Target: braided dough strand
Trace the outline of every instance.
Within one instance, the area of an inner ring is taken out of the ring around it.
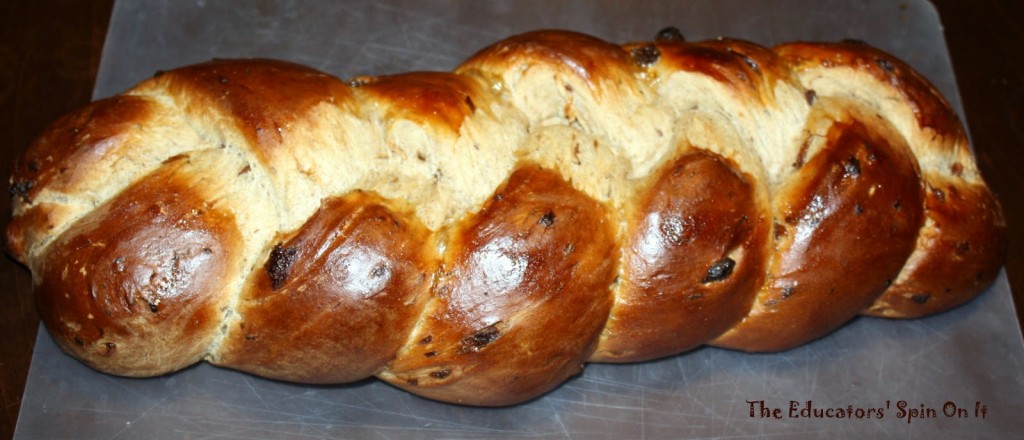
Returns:
[[[793,43],[771,48],[729,39],[690,43],[667,31],[657,41],[617,46],[590,36],[564,31],[539,31],[504,39],[476,54],[452,72],[420,72],[342,81],[312,69],[274,60],[220,60],[161,73],[121,95],[94,103],[55,122],[19,160],[12,175],[13,219],[7,231],[9,253],[32,269],[41,317],[62,349],[98,370],[131,377],[165,374],[202,361],[271,378],[308,383],[345,383],[373,376],[427,398],[473,405],[508,405],[534,398],[579,372],[586,362],[633,362],[674,355],[705,344],[747,351],[782,351],[826,335],[859,314],[906,318],[938,313],[969,301],[993,282],[1005,253],[1001,238],[1005,225],[998,202],[981,179],[959,120],[933,86],[903,62],[861,43]]]

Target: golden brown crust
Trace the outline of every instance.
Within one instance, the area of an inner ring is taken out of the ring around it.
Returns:
[[[792,68],[798,72],[805,69],[846,67],[873,77],[880,83],[886,84],[903,95],[904,102],[910,106],[919,127],[933,129],[942,136],[964,137],[963,127],[953,109],[933,85],[902,60],[863,43],[851,42],[841,43],[794,43],[781,45],[773,48]]]
[[[768,278],[754,309],[741,323],[714,341],[713,345],[750,351],[776,351],[791,348],[817,338],[841,326],[872,303],[896,276],[913,249],[922,218],[922,191],[914,158],[895,132],[864,114],[840,119],[829,129],[823,150],[801,167],[792,183],[775,198],[776,209],[780,216],[775,225],[776,250],[769,263]]]
[[[931,183],[926,187],[924,211],[926,222],[920,233],[914,254],[909,258],[900,275],[878,300],[864,313],[873,316],[902,318],[917,318],[952,309],[969,301],[981,293],[995,280],[1006,254],[1005,225],[998,202],[986,187],[979,185],[959,185],[947,180],[941,184]]]
[[[40,316],[61,348],[94,367],[114,374],[130,376],[149,376],[177,370],[199,361],[205,354],[220,325],[220,310],[230,292],[223,283],[240,256],[240,240],[233,216],[213,205],[175,165],[170,166],[129,188],[117,197],[80,220],[53,244],[40,265],[36,295]]]
[[[694,151],[679,158],[655,176],[653,185],[641,194],[637,212],[632,215],[628,245],[624,248],[626,265],[621,287],[593,360],[597,362],[634,362],[672,355],[694,348],[721,334],[748,313],[755,294],[763,281],[765,250],[769,218],[757,205],[749,176],[742,175],[723,158],[705,151]]]
[[[151,120],[154,106],[148,99],[132,96],[119,96],[95,102],[56,121],[44,131],[23,156],[15,162],[10,179],[10,193],[28,209],[15,213],[7,232],[7,244],[9,251],[15,258],[24,263],[28,261],[27,244],[43,241],[45,236],[52,234],[55,218],[61,218],[61,206],[57,203],[42,202],[32,205],[43,188],[60,193],[79,191],[78,182],[90,178],[98,164],[106,157],[121,154],[119,150],[126,142],[126,133],[134,126]]]
[[[205,358],[212,363],[278,379],[318,383],[349,382],[371,375],[428,398],[477,405],[508,405],[536,397],[578,372],[586,361],[627,362],[673,355],[705,343],[753,352],[784,350],[823,336],[860,313],[891,317],[919,317],[956,307],[979,294],[996,276],[1005,253],[1000,205],[981,179],[957,116],[930,84],[906,64],[864,44],[793,43],[770,49],[737,39],[690,43],[672,38],[620,46],[574,32],[538,31],[505,39],[477,53],[453,73],[420,72],[342,81],[303,66],[269,60],[220,60],[163,73],[118,97],[99,101],[54,123],[16,164],[10,184],[15,215],[7,231],[9,251],[34,271],[41,317],[62,348],[100,370],[123,375],[160,375]]]
[[[263,264],[254,271],[236,309],[240,316],[215,355],[214,363],[268,377],[307,383],[341,383],[359,380],[378,372],[398,351],[415,322],[431,280],[432,269],[423,249],[428,237],[427,231],[408,215],[390,210],[384,201],[374,195],[358,192],[342,198],[329,200],[294,236],[275,245]]]
[[[774,82],[779,81],[790,81],[791,73],[776,53],[764,47],[746,41],[733,39],[719,39],[704,42],[688,43],[677,40],[660,40],[648,45],[637,45],[630,49],[635,58],[646,48],[654,47],[661,57],[660,62],[665,70],[691,72],[706,76],[733,89],[738,93],[756,100],[763,106],[774,102]]]
[[[528,165],[514,172],[505,186],[476,214],[454,229],[423,320],[412,334],[408,347],[379,376],[392,384],[430,398],[473,405],[505,405],[521,402],[547,391],[582,369],[606,320],[611,303],[609,287],[615,275],[617,258],[612,227],[602,206],[573,189],[552,172]]]
[[[590,89],[598,91],[602,89],[604,83],[610,79],[628,79],[637,71],[636,67],[620,47],[591,36],[577,33],[558,31],[535,31],[507,38],[482,50],[462,64],[458,70],[462,73],[473,71],[489,72],[498,76],[506,70],[506,66],[515,66],[514,69],[525,70],[532,68],[551,68],[575,77],[583,81]]]
[[[463,120],[478,109],[474,97],[478,101],[481,93],[478,89],[478,85],[466,77],[450,73],[432,72],[417,72],[379,77],[361,77],[353,80],[353,85],[358,87],[358,92],[369,94],[368,99],[388,104],[382,118],[389,120],[408,119],[420,125],[440,125],[454,135],[459,133]]]
[[[150,80],[151,84],[141,84],[141,89],[163,87],[170,95],[187,97],[183,110],[198,115],[209,112],[213,109],[231,117],[255,151],[266,161],[272,157],[270,153],[282,143],[282,132],[297,119],[303,118],[312,107],[324,102],[329,102],[344,106],[351,98],[351,90],[335,78],[308,67],[275,60],[252,59],[248,60],[217,60],[165,72]]]

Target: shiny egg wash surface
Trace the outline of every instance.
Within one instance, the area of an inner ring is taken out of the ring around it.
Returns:
[[[697,346],[727,330],[749,311],[755,293],[762,282],[767,220],[759,211],[748,176],[741,174],[724,158],[703,150],[695,150],[671,162],[663,169],[643,196],[630,227],[629,244],[625,251],[625,277],[593,360],[607,362],[635,362],[679,353]]]
[[[385,200],[370,193],[356,192],[343,197],[326,200],[316,214],[294,235],[278,242],[269,253],[264,264],[254,271],[237,308],[239,315],[213,363],[279,379],[311,383],[336,383],[360,380],[377,372],[393,357],[407,337],[429,289],[432,259],[424,254],[429,234],[410,213],[390,208]]]
[[[864,314],[874,316],[901,318],[917,318],[948,310],[967,302],[984,292],[984,287],[990,285],[997,276],[1006,253],[1005,221],[1000,214],[999,203],[991,193],[981,185],[968,186],[958,185],[950,179],[934,177],[926,189],[924,206],[926,221],[918,237],[917,251],[912,255],[894,283]],[[991,225],[1003,225],[1002,230]]]
[[[35,202],[44,189],[73,192],[77,183],[106,157],[117,153],[140,125],[146,124],[154,118],[154,105],[147,99],[131,96],[118,96],[94,102],[77,112],[68,115],[54,122],[49,129],[35,141],[25,156],[15,163],[10,178],[9,194],[18,201],[28,205],[26,211],[12,218],[7,231],[7,249],[15,258],[24,261],[32,249],[26,248],[26,243],[38,241],[41,236],[51,233],[55,226],[53,216],[63,210],[59,203]]]
[[[870,130],[863,121],[865,115],[840,115],[828,130],[823,150],[798,168],[794,184],[781,190],[775,200],[778,217],[773,232],[777,248],[769,263],[767,282],[758,295],[756,306],[741,323],[711,343],[719,346],[750,351],[775,351],[788,349],[817,338],[837,328],[868,307],[895,278],[913,249],[923,218],[923,193],[916,162],[906,146],[892,131],[877,123]]]
[[[615,276],[617,256],[613,230],[603,206],[573,188],[553,172],[529,165],[519,168],[478,213],[469,217],[455,227],[422,320],[403,352],[378,377],[402,388],[430,398],[475,405],[504,405],[541,394],[580,371],[604,325],[612,302],[609,288]]]
[[[219,117],[209,110],[214,109],[236,121],[241,134],[255,147],[253,151],[262,163],[269,163],[286,145],[282,130],[313,108],[326,101],[347,107],[352,99],[351,90],[332,76],[304,66],[282,61],[254,60],[216,60],[167,72],[152,79],[151,82],[163,85],[171,95],[187,97],[183,102],[187,109],[198,115],[211,114],[206,117]]]
[[[41,316],[60,347],[97,368],[117,374],[132,376],[147,376],[183,368],[202,359],[213,338],[230,294],[225,282],[232,267],[236,266],[242,240],[231,215],[207,203],[185,172],[178,173],[184,158],[173,162],[152,176],[129,188],[75,224],[55,242],[51,257],[44,262],[36,295]]]
[[[128,376],[164,375],[203,360],[269,378],[306,383],[345,383],[373,376],[425,398],[468,405],[509,406],[543,395],[592,362],[636,362],[677,354],[704,344],[760,353],[790,349],[830,333],[858,314],[911,318],[938,313],[970,300],[994,280],[1005,254],[1005,220],[970,157],[969,145],[955,113],[927,81],[902,62],[863,45],[796,43],[770,49],[730,38],[690,44],[669,28],[653,42],[621,46],[570,31],[539,31],[511,37],[483,49],[451,73],[425,72],[361,77],[350,83],[304,66],[272,60],[217,60],[161,73],[118,97],[98,101],[58,121],[16,162],[9,184],[13,217],[7,231],[9,254],[32,269],[40,316],[61,349],[102,372]]]

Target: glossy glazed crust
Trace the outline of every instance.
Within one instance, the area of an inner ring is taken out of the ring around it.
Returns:
[[[150,376],[186,367],[204,358],[222,323],[222,314],[234,293],[229,285],[230,273],[238,271],[242,250],[233,215],[214,202],[218,194],[211,194],[201,173],[211,173],[213,169],[197,170],[185,164],[186,157],[171,160],[151,176],[130,186],[113,199],[80,219],[54,243],[37,263],[36,294],[40,316],[60,346],[88,364],[113,374],[129,376]]]
[[[480,51],[452,73],[422,72],[342,81],[305,67],[268,60],[222,60],[164,72],[117,97],[99,101],[58,121],[34,143],[12,172],[13,221],[7,231],[8,251],[33,271],[41,317],[63,349],[97,369],[120,375],[146,376],[170,372],[202,360],[279,380],[337,384],[374,376],[427,398],[473,405],[509,405],[537,397],[581,370],[585,362],[633,362],[673,355],[706,343],[751,352],[784,350],[824,336],[859,314],[914,318],[950,309],[975,297],[995,278],[1005,251],[1000,237],[1005,226],[998,203],[980,178],[957,116],[929,83],[901,61],[860,43],[793,43],[771,49],[731,39],[689,43],[666,31],[654,42],[617,46],[588,35],[545,30],[512,37]]]
[[[341,198],[326,200],[320,210],[294,235],[275,244],[263,268],[253,272],[236,308],[241,319],[227,331],[225,339],[212,362],[227,365],[263,376],[308,383],[341,383],[359,380],[378,372],[402,346],[426,300],[434,267],[422,244],[429,238],[427,231],[415,221],[388,207],[388,203],[371,194],[355,192]]]

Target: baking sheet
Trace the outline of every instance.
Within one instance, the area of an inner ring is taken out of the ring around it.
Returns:
[[[202,364],[163,378],[126,380],[97,373],[59,352],[44,329],[39,334],[15,438],[459,438],[677,438],[794,437],[1009,438],[1024,431],[1024,350],[1005,273],[981,299],[949,313],[913,322],[862,318],[823,339],[782,354],[754,355],[710,348],[659,361],[629,365],[594,365],[551,393],[523,405],[499,409],[470,408],[424,400],[374,380],[339,386],[303,386],[267,380]],[[217,57],[270,57],[300,62],[342,77],[421,70],[448,70],[480,48],[511,34],[541,28],[564,28],[590,33],[610,41],[650,40],[663,26],[677,25],[690,41],[728,35],[767,44],[799,39],[819,40],[860,39],[898,55],[928,76],[963,114],[938,17],[926,1],[639,1],[401,2],[397,1],[313,2],[153,1],[117,2],[114,11],[94,96],[114,95],[158,71]],[[806,407],[828,411],[820,417],[802,417]],[[761,417],[761,401],[769,414],[778,416]]]

